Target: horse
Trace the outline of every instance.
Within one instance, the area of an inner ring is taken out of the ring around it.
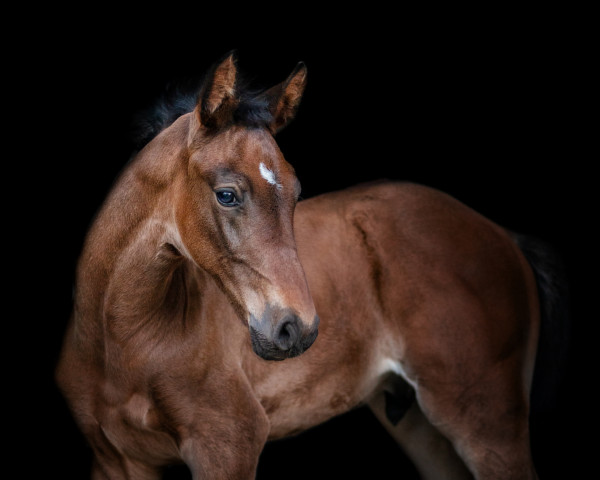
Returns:
[[[412,461],[423,478],[537,479],[531,452],[529,422],[534,374],[542,364],[543,339],[551,339],[565,322],[559,314],[562,297],[552,261],[538,242],[508,231],[447,194],[424,185],[395,181],[368,183],[298,201],[301,184],[276,143],[276,134],[294,118],[306,85],[307,67],[300,62],[285,81],[261,92],[248,89],[239,76],[235,52],[212,65],[186,111],[160,129],[128,163],[105,200],[87,234],[76,268],[73,308],[56,369],[56,381],[93,454],[91,479],[159,479],[168,465],[185,463],[194,479],[252,479],[256,474],[259,456],[266,442],[297,434],[361,405],[367,405]]]

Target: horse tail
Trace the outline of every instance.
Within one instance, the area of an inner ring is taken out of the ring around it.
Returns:
[[[541,417],[553,413],[558,406],[561,387],[565,380],[569,354],[569,348],[571,333],[569,313],[569,292],[565,269],[561,259],[553,247],[535,238],[523,235],[515,235],[513,237],[533,269],[537,285],[540,302],[541,323],[531,393],[531,422],[542,421]]]

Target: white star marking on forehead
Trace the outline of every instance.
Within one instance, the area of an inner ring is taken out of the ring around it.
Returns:
[[[261,162],[259,165],[259,169],[262,177],[270,184],[274,185],[279,189],[283,189],[282,185],[277,182],[276,179],[274,172],[269,169]]]

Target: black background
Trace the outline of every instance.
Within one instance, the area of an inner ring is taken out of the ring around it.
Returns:
[[[11,315],[19,332],[7,332],[6,348],[19,339],[7,365],[6,390],[15,458],[23,472],[43,471],[50,478],[87,478],[90,455],[51,378],[70,310],[74,268],[86,230],[130,154],[129,126],[134,114],[151,103],[169,81],[200,75],[228,50],[238,49],[238,67],[259,85],[270,86],[285,79],[299,60],[308,66],[308,87],[295,121],[277,137],[281,148],[302,183],[304,198],[377,178],[410,180],[445,190],[505,227],[540,237],[555,246],[565,261],[572,291],[574,346],[566,384],[561,393],[560,408],[534,431],[534,449],[541,478],[583,478],[589,458],[586,449],[596,441],[594,384],[597,376],[592,343],[597,314],[591,303],[597,286],[593,227],[597,217],[593,195],[595,154],[585,149],[593,130],[585,114],[597,115],[590,105],[590,68],[585,13],[554,11],[509,11],[342,12],[296,11],[293,16],[269,17],[269,11],[253,16],[233,8],[228,12],[157,10],[127,17],[121,11],[69,11],[35,12],[42,25],[25,23],[13,40],[15,62],[4,73],[11,86],[4,93],[18,104],[18,118],[5,141],[14,147],[10,164],[20,167],[18,177],[4,177],[17,214],[6,235],[6,255],[17,265],[6,272],[19,295],[6,300],[20,313]],[[411,468],[368,411],[360,409],[291,439],[268,445],[260,461],[258,478],[413,478]],[[187,478],[184,469],[172,469],[168,478]]]

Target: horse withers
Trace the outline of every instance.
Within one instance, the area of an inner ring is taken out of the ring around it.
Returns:
[[[249,479],[255,476],[259,455],[268,440],[290,436],[360,405],[368,404],[426,478],[535,479],[528,433],[529,401],[540,326],[540,299],[549,289],[536,287],[536,277],[515,236],[445,194],[422,186],[390,182],[359,186],[296,203],[301,189],[291,166],[285,162],[273,136],[293,118],[306,84],[306,68],[301,63],[284,82],[258,95],[242,89],[233,55],[229,55],[209,72],[189,111],[158,133],[125,169],[91,227],[78,263],[73,311],[57,371],[57,380],[77,422],[94,452],[92,479],[157,479],[165,465],[184,461],[195,479]]]

